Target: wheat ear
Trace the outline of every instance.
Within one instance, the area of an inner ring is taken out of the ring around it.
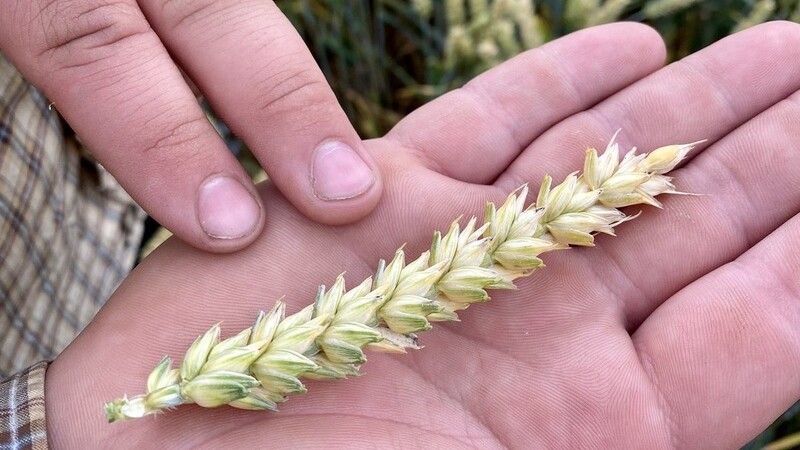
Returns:
[[[594,246],[594,233],[614,234],[614,226],[631,219],[617,208],[643,203],[660,207],[656,195],[677,192],[666,173],[673,169],[696,144],[664,146],[648,154],[635,155],[634,148],[620,161],[619,148],[613,137],[602,157],[593,148],[586,151],[583,175],[570,174],[562,184],[553,187],[551,178],[546,175],[535,203],[526,208],[527,186],[511,194],[500,208],[488,202],[481,227],[474,216],[462,229],[456,221],[446,234],[435,232],[431,248],[408,265],[402,248],[388,264],[380,260],[376,274],[348,291],[341,275],[330,288],[320,287],[314,303],[284,319],[285,305],[279,300],[269,313],[259,312],[253,326],[220,342],[220,329],[217,324],[191,344],[179,368],[172,368],[170,357],[164,357],[147,379],[147,394],[114,400],[104,405],[109,422],[137,418],[182,404],[195,403],[204,407],[231,406],[244,409],[276,410],[276,404],[285,401],[288,395],[307,391],[300,378],[339,379],[358,374],[359,366],[366,361],[363,348],[402,353],[408,348],[417,348],[416,333],[432,328],[430,322],[459,320],[456,313],[473,303],[489,301],[486,289],[514,289],[513,280],[524,277],[543,266],[540,253],[576,246]]]

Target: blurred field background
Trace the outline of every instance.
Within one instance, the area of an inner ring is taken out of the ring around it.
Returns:
[[[671,61],[690,54],[730,34],[768,20],[785,19],[800,22],[800,0],[538,0],[276,0],[278,4],[303,36],[356,128],[364,139],[381,136],[406,114],[443,93],[460,86],[479,73],[523,51],[582,28],[615,21],[637,21],[651,25],[659,31],[666,41]],[[767,447],[773,450],[800,448],[800,406],[799,402],[745,448],[754,449]],[[243,144],[212,116],[212,120],[254,178],[262,180],[265,176]],[[169,235],[162,229],[149,239],[143,251],[147,253]]]

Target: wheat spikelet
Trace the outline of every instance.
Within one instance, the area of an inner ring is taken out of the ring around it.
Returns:
[[[450,27],[447,34],[444,51],[444,61],[445,67],[451,68],[457,65],[460,60],[474,56],[475,50],[475,44],[471,35],[465,26],[458,25]]]
[[[432,0],[412,0],[411,3],[412,9],[424,19],[428,20],[433,17],[434,9],[434,5]]]
[[[516,55],[522,51],[520,44],[516,37],[514,22],[508,19],[497,19],[492,21],[488,31],[492,38],[496,41],[504,55]]]
[[[526,49],[537,47],[546,40],[547,33],[539,17],[536,13],[533,0],[462,0],[454,1],[448,0],[445,5],[448,29],[444,47],[444,67],[451,69],[466,62],[478,60],[480,66],[485,68],[492,67]]]
[[[465,4],[463,0],[445,0],[444,4],[445,16],[449,27],[464,25],[466,20]]]
[[[509,15],[509,19],[514,20],[518,27],[523,47],[527,49],[531,49],[542,45],[546,40],[546,33],[543,28],[540,17],[536,14],[533,2],[530,0],[511,0]]]
[[[659,205],[656,195],[677,192],[667,175],[696,144],[663,146],[646,155],[636,155],[633,148],[620,162],[619,149],[613,138],[602,157],[593,148],[586,151],[583,176],[571,175],[556,187],[549,176],[544,179],[535,203],[526,208],[527,186],[512,193],[501,207],[488,202],[482,226],[474,217],[462,228],[456,221],[445,235],[436,232],[430,249],[408,264],[401,248],[389,263],[380,262],[375,276],[347,291],[341,275],[329,289],[321,286],[313,304],[284,319],[285,305],[279,301],[268,313],[260,312],[253,326],[220,342],[220,327],[216,325],[190,345],[179,368],[172,368],[171,360],[166,356],[147,378],[147,394],[114,400],[104,405],[109,422],[137,418],[188,402],[211,408],[227,404],[242,409],[272,410],[290,394],[307,391],[300,378],[339,379],[358,374],[359,366],[365,362],[364,348],[403,353],[408,348],[417,348],[416,333],[430,329],[432,322],[458,320],[457,313],[473,303],[489,301],[488,289],[515,289],[514,281],[544,266],[539,254],[572,246],[594,246],[594,233],[614,234],[614,227],[630,218],[616,208],[639,204]]]
[[[600,0],[569,0],[565,1],[564,14],[566,22],[576,28],[584,28],[593,15],[600,7]]]

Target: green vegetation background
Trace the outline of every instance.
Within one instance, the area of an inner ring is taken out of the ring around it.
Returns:
[[[381,136],[406,114],[433,98],[461,85],[481,72],[520,52],[585,27],[621,20],[644,22],[656,28],[665,39],[671,61],[690,54],[732,33],[768,20],[785,19],[800,22],[800,0],[539,0],[283,0],[276,1],[303,36],[332,86],[349,117],[364,139]],[[800,406],[799,402],[744,448],[751,449],[767,447],[773,450],[800,448]],[[260,178],[258,165],[242,144],[227,136],[244,164],[256,178]]]

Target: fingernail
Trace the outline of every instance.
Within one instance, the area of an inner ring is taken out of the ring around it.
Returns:
[[[315,195],[322,200],[341,200],[355,197],[367,191],[375,182],[375,177],[371,169],[351,147],[339,141],[331,141],[322,144],[316,151],[312,163],[312,183]]]
[[[241,183],[234,179],[226,176],[220,176],[206,181],[201,187],[199,191],[198,211],[199,221],[203,229],[209,236],[219,239],[232,239],[244,237],[252,233],[258,223],[260,216],[260,208],[257,202]]]

